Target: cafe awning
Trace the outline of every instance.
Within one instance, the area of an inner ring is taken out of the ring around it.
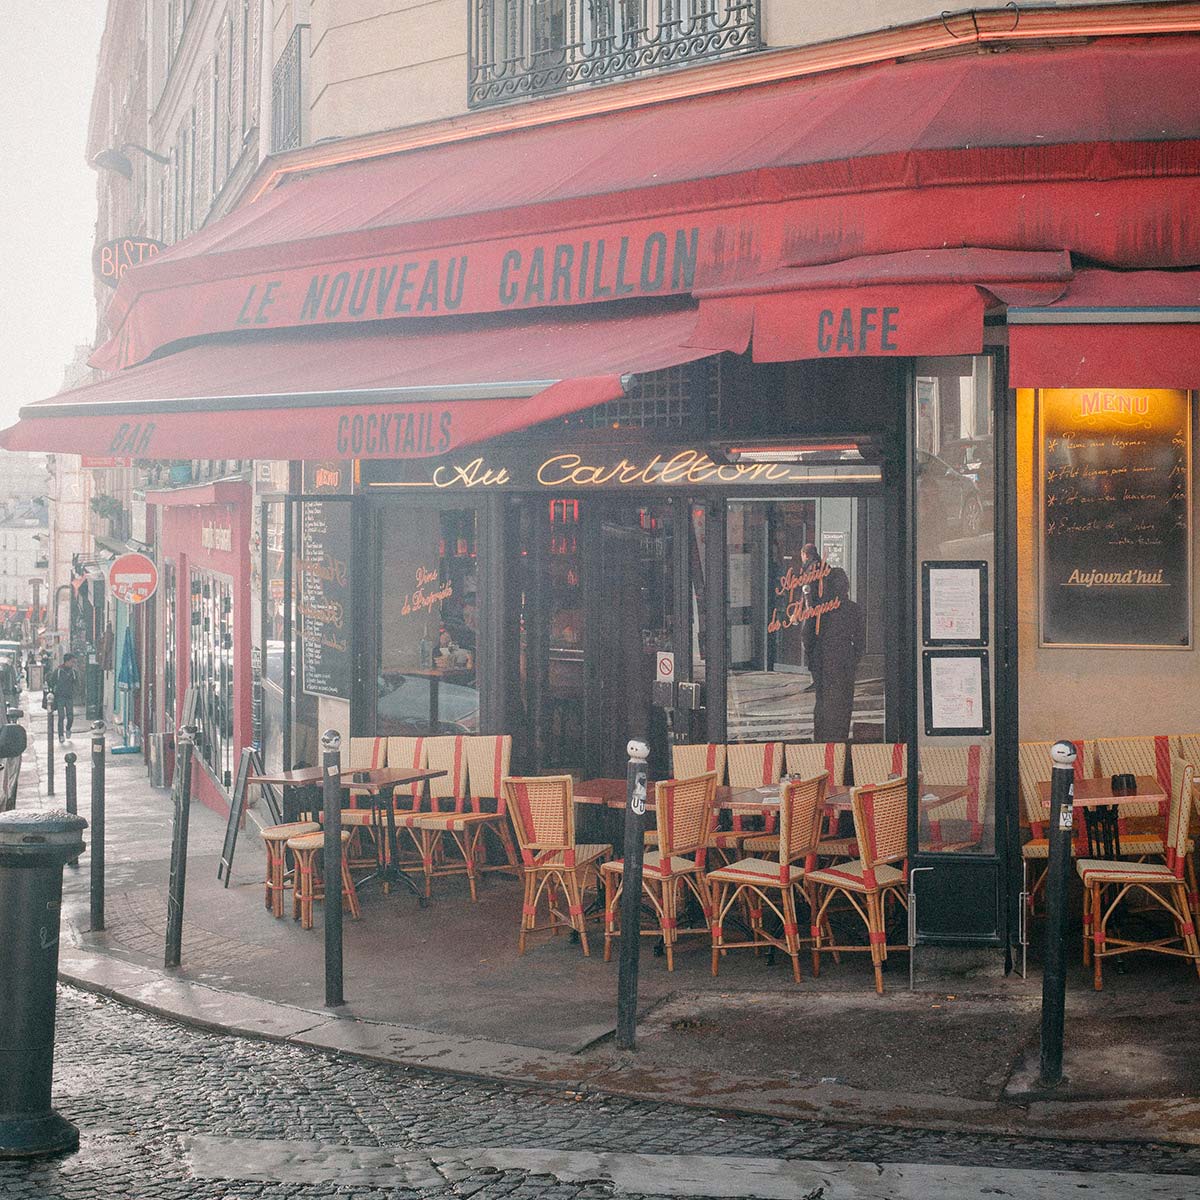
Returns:
[[[445,316],[554,308],[639,297],[683,296],[777,269],[928,247],[1063,248],[1113,266],[1200,261],[1200,243],[1184,215],[1200,204],[1195,95],[1200,92],[1200,45],[1194,37],[1162,36],[1031,47],[1005,54],[968,54],[875,64],[503,132],[290,174],[283,184],[123,275],[107,316],[113,336],[91,359],[100,370],[128,368],[185,339],[225,332],[403,321],[419,324]]]
[[[424,457],[523,428],[623,396],[630,375],[676,366],[721,351],[744,351],[749,331],[710,322],[699,335],[695,305],[659,304],[654,309],[578,309],[541,319],[519,316],[463,318],[405,328],[377,324],[364,329],[305,329],[215,338],[22,409],[20,423],[0,434],[4,448],[163,459],[212,458],[287,459]]]
[[[1200,270],[1120,272],[1082,269],[1059,299],[1040,307],[1009,307],[1007,318],[1009,326],[1010,382],[1013,387],[1200,388]]]

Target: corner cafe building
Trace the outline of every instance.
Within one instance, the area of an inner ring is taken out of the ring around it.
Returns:
[[[458,128],[309,150],[267,162],[254,197],[234,213],[123,276],[108,317],[112,339],[94,355],[104,380],[26,408],[6,446],[156,459],[255,459],[253,569],[231,598],[234,620],[246,605],[262,672],[232,681],[260,701],[253,735],[272,765],[315,761],[317,734],[331,724],[351,733],[511,732],[516,770],[621,775],[627,738],[647,734],[655,773],[666,774],[671,741],[905,742],[912,777],[943,748],[977,747],[978,805],[945,829],[910,821],[921,939],[1012,947],[1020,887],[1018,741],[1195,731],[1200,669],[1195,648],[1193,452],[1200,367],[1200,41],[1165,34],[1003,45],[1009,52],[897,61],[723,88],[641,105],[562,120],[467,136]],[[833,671],[850,684],[849,713],[818,702],[801,628],[813,606],[833,605],[800,554],[808,542],[846,575],[860,633],[836,647]]]

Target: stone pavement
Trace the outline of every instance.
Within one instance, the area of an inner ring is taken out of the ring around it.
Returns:
[[[798,1117],[943,1128],[1200,1142],[1200,1060],[1178,1049],[1200,1041],[1200,985],[1183,964],[1134,961],[1097,996],[1077,972],[1069,996],[1067,1064],[1071,1086],[1051,1098],[1032,1095],[1023,1079],[1036,1055],[1040,980],[1002,975],[995,954],[981,958],[974,977],[925,978],[909,993],[905,957],[889,975],[887,996],[874,996],[865,955],[849,957],[795,986],[786,965],[732,952],[714,981],[703,943],[683,950],[671,975],[646,946],[642,960],[642,1018],[636,1055],[619,1053],[608,1038],[615,1015],[616,963],[604,964],[596,937],[591,959],[563,937],[537,945],[522,959],[515,954],[519,886],[501,875],[489,876],[475,905],[459,880],[438,880],[433,905],[421,910],[408,894],[364,891],[362,922],[346,921],[346,1005],[335,1014],[323,1008],[321,927],[306,933],[290,920],[275,921],[262,905],[262,851],[252,824],[241,834],[230,888],[215,881],[225,820],[199,805],[193,806],[182,970],[162,971],[171,811],[168,794],[149,787],[140,756],[107,758],[107,929],[88,932],[88,855],[66,876],[63,978],[193,1023],[460,1074]],[[21,781],[20,805],[62,804],[62,748],[58,748],[57,797],[44,796],[44,719],[38,711]],[[80,809],[88,815],[88,740],[81,729],[72,746],[80,757]]]
[[[1186,1200],[1200,1189],[1200,1149],[1149,1143],[1134,1145],[918,1131],[883,1125],[857,1128],[628,1100],[600,1094],[467,1080],[189,1028],[65,986],[60,992],[54,1103],[82,1131],[80,1152],[53,1162],[0,1162],[0,1195],[6,1200],[307,1200],[338,1196],[366,1200],[439,1200],[452,1197],[519,1200],[656,1200],[668,1196],[758,1197],[764,1200],[1016,1200],[1085,1194],[1095,1200]]]

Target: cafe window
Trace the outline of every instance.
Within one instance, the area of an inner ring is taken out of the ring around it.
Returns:
[[[994,520],[995,480],[992,428],[992,359],[980,356],[917,360],[915,388],[914,531],[918,646],[917,705],[918,841],[922,852],[993,853],[995,844],[994,726],[995,556]]]
[[[883,560],[882,501],[876,497],[842,497],[730,502],[727,512],[727,736],[729,741],[884,741],[886,710]]]
[[[285,602],[285,503],[280,501],[262,504],[263,552],[262,591],[261,745],[264,765],[271,770],[284,767],[283,733],[285,717],[284,690]]]
[[[226,787],[231,786],[234,724],[233,591],[231,581],[209,571],[193,570],[190,576],[190,684],[196,700],[197,751],[214,776]]]
[[[378,736],[469,734],[479,731],[479,687],[477,661],[479,648],[480,580],[475,510],[406,506],[402,509],[384,508],[380,529],[379,625],[377,629],[376,732]]]
[[[177,691],[177,641],[176,618],[177,590],[175,563],[167,561],[163,566],[161,591],[163,620],[162,644],[163,648],[163,718],[162,731],[169,734],[174,732],[176,715]]]

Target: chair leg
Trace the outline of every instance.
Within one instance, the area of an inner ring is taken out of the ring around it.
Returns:
[[[866,897],[866,903],[868,934],[875,979],[875,989],[878,995],[884,995],[884,988],[882,974],[882,966],[884,959],[882,948],[886,942],[886,935],[881,898],[877,892],[869,892]]]
[[[584,957],[590,957],[590,952],[583,913],[582,892],[579,874],[575,871],[563,873],[563,883],[568,902],[568,913],[571,926],[579,935]]]
[[[527,868],[524,872],[524,888],[518,947],[518,955],[524,955],[526,947],[527,930],[532,928],[535,910],[536,880],[536,872]]]
[[[712,936],[712,951],[711,972],[714,977],[718,976],[719,961],[723,945],[723,918],[726,907],[726,897],[729,885],[721,882],[711,889],[712,905],[711,930]]]
[[[676,937],[678,904],[678,884],[676,880],[668,879],[658,883],[659,893],[660,923],[668,972],[673,972],[673,950]]]
[[[1103,989],[1102,974],[1102,953],[1106,938],[1107,920],[1103,910],[1103,899],[1101,885],[1095,884],[1089,888],[1090,896],[1091,922],[1093,942],[1094,989],[1098,991]]]
[[[605,894],[605,929],[603,958],[605,962],[611,961],[612,942],[616,934],[616,906],[620,892],[620,885],[623,881],[623,876],[619,876],[616,871],[603,872],[603,879]]]
[[[814,977],[819,976],[820,964],[820,950],[822,939],[822,926],[824,919],[819,913],[818,897],[815,887],[806,885],[804,889],[806,901],[810,912],[810,932],[812,940],[812,968]]]
[[[361,918],[361,910],[355,885],[351,875],[348,860],[343,856],[341,867],[341,878],[343,891],[352,919],[357,920]]]
[[[792,966],[794,981],[798,983],[801,979],[799,960],[799,944],[798,927],[795,900],[795,887],[788,885],[783,888],[782,903],[784,922],[785,941]]]
[[[1196,862],[1196,856],[1200,851],[1185,856],[1186,897],[1192,920],[1193,926],[1200,924],[1200,884],[1197,879]]]
[[[1091,890],[1088,886],[1083,889],[1082,920],[1083,939],[1082,954],[1083,964],[1086,968],[1092,964],[1092,924],[1091,901]]]

